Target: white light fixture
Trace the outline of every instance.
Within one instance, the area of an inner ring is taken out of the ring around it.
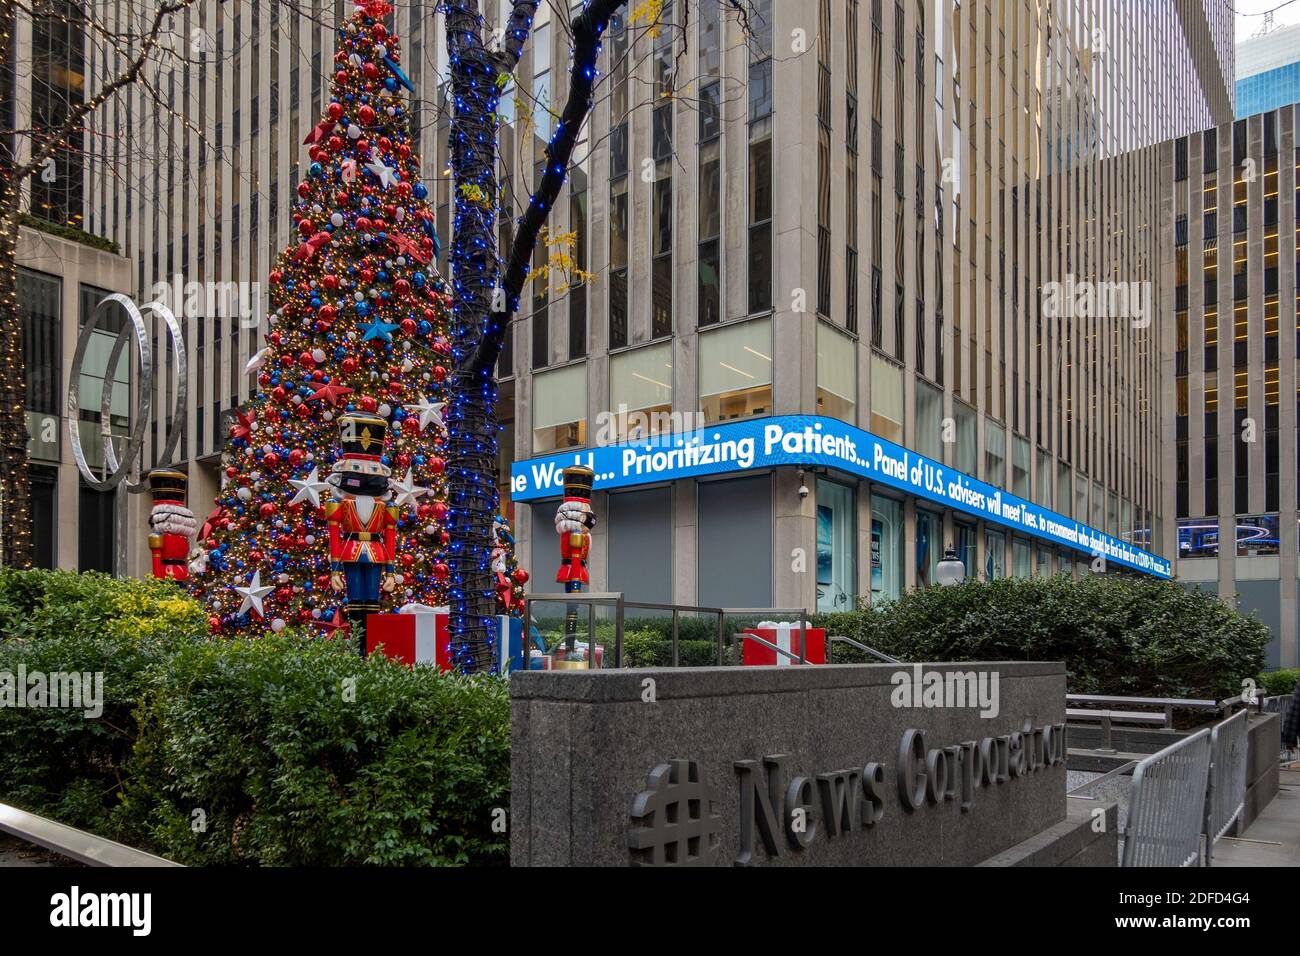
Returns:
[[[946,550],[943,560],[939,562],[936,568],[936,579],[938,584],[942,586],[953,586],[964,583],[966,573],[964,565],[958,558],[954,549],[950,544]]]

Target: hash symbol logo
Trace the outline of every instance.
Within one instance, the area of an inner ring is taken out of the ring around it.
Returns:
[[[634,801],[631,817],[643,825],[629,831],[629,845],[637,859],[636,864],[646,866],[714,866],[719,853],[720,818],[714,807],[717,800],[717,790],[704,779],[698,763],[693,760],[676,759],[656,767],[648,776],[649,789],[639,794]]]

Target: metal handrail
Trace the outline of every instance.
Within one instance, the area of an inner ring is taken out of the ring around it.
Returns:
[[[826,639],[831,643],[845,643],[885,663],[896,664],[902,664],[902,661],[886,654],[860,642],[845,636],[831,636]]]
[[[37,845],[74,861],[91,866],[116,867],[178,867],[183,865],[166,859],[4,804],[0,804],[0,830],[26,842]]]
[[[798,663],[804,663],[801,656],[780,647],[774,643],[768,641],[756,635],[741,632],[733,635],[733,639],[748,640],[758,644]]]

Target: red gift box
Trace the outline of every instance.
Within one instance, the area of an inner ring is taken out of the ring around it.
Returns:
[[[764,666],[797,664],[800,644],[798,623],[761,622],[757,627],[745,629],[745,633],[753,634],[795,655],[794,659],[752,641],[743,641],[742,660],[745,665]],[[806,638],[805,659],[808,664],[825,664],[825,633],[823,628],[810,628],[805,629]]]
[[[449,607],[440,607],[416,612],[372,614],[367,616],[366,635],[367,654],[373,653],[383,644],[382,652],[389,658],[411,665],[417,663],[434,664],[441,670],[450,670],[449,654]]]

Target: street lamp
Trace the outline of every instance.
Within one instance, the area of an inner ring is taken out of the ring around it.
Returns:
[[[942,586],[953,586],[963,584],[965,577],[965,568],[963,563],[959,560],[953,547],[949,545],[946,549],[943,560],[938,563],[936,570],[936,579],[938,584]]]

